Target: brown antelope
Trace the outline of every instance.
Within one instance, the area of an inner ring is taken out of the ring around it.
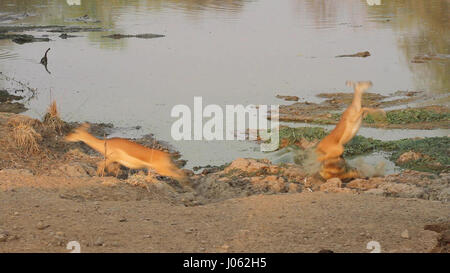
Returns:
[[[65,137],[65,141],[75,142],[82,141],[90,147],[103,155],[106,158],[98,163],[97,174],[103,176],[105,168],[109,171],[118,166],[117,163],[131,169],[137,169],[146,168],[149,172],[149,176],[152,169],[161,175],[168,176],[180,180],[185,180],[185,174],[174,165],[169,154],[159,150],[151,149],[126,139],[121,138],[99,139],[90,134],[87,130],[89,126],[88,124],[84,124]]]
[[[370,81],[360,82],[354,83],[347,80],[347,86],[354,86],[354,94],[353,101],[343,113],[341,119],[333,130],[317,145],[316,150],[318,157],[318,161],[322,163],[321,176],[326,179],[333,177],[349,178],[354,177],[358,174],[354,171],[346,171],[345,162],[341,157],[344,152],[344,145],[350,141],[357,133],[361,125],[363,118],[369,113],[379,111],[385,114],[384,110],[362,107],[361,103],[363,93],[373,85]]]

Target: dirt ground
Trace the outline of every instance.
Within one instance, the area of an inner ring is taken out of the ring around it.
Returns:
[[[1,187],[0,198],[3,204],[0,208],[1,214],[1,228],[15,238],[0,243],[0,252],[68,252],[65,245],[70,241],[79,241],[83,252],[316,252],[326,248],[335,252],[370,252],[365,247],[370,240],[380,242],[382,252],[429,252],[437,245],[438,233],[423,229],[426,224],[448,220],[450,209],[448,203],[415,199],[393,198],[363,194],[359,195],[338,193],[303,193],[276,195],[258,195],[191,207],[173,204],[155,197],[156,193],[122,183],[113,178],[74,179],[0,174]],[[401,236],[406,229],[409,236]]]
[[[204,169],[201,174],[189,173],[191,184],[188,188],[161,176],[159,182],[147,183],[143,174],[125,171],[122,177],[97,177],[94,163],[102,158],[80,144],[64,144],[58,135],[43,134],[39,144],[40,152],[30,155],[11,145],[9,119],[19,117],[12,114],[0,114],[0,252],[70,252],[66,248],[68,241],[80,242],[81,252],[317,252],[330,249],[335,252],[370,252],[366,245],[372,241],[379,242],[382,252],[447,252],[450,236],[449,173],[431,174],[409,171],[394,175],[344,182],[335,180],[323,181],[316,179],[295,165],[276,166],[265,160],[238,159],[226,166]]]

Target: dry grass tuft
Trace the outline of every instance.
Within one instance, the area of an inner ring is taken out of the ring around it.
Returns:
[[[28,117],[23,115],[18,114],[9,118],[6,125],[12,128],[17,126],[20,124],[26,124],[31,126],[33,127],[42,125],[41,124],[41,122],[39,120]]]
[[[49,130],[57,133],[61,135],[63,133],[63,129],[65,124],[60,117],[58,112],[57,105],[55,100],[54,99],[47,110],[47,112],[44,117],[43,122],[44,127]]]
[[[41,135],[35,131],[31,125],[27,123],[19,123],[12,128],[12,138],[17,148],[18,148],[28,153],[38,153],[40,150],[38,142],[42,139]]]
[[[75,149],[71,149],[65,153],[65,158],[69,160],[93,160],[91,159],[97,160],[97,157],[90,156],[83,152],[79,149],[77,148],[73,148]]]
[[[70,150],[66,152],[66,156],[71,157],[69,158],[74,158],[78,159],[79,158],[83,158],[87,155],[80,150],[81,149],[76,148],[74,149],[70,149]]]
[[[55,117],[59,117],[59,113],[57,109],[56,101],[54,100],[53,100],[49,107],[47,112],[48,112],[50,116]]]
[[[128,176],[128,179],[124,181],[131,185],[139,187],[144,188],[149,192],[155,192],[150,189],[151,184],[149,180],[153,180],[151,182],[157,181],[157,179],[155,178],[151,178],[151,179],[142,171],[138,171],[140,172]]]

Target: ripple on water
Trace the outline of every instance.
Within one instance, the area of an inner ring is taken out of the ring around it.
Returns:
[[[6,49],[0,49],[0,60],[16,59],[18,58],[18,54],[10,51]]]

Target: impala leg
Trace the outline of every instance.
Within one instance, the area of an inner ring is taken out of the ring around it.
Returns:
[[[120,164],[115,162],[112,163],[106,166],[106,171],[107,169],[108,173],[114,173],[115,177],[117,177],[120,171]]]
[[[322,162],[326,160],[334,158],[338,158],[342,155],[344,151],[344,147],[341,145],[337,145],[332,147],[331,147],[326,150],[326,154],[325,154],[317,159],[319,160],[317,161]]]
[[[347,179],[352,179],[359,178],[360,176],[360,175],[357,170],[349,170],[347,171],[343,174],[342,174],[338,177],[342,180]]]
[[[97,175],[103,177],[105,174],[105,168],[108,168],[112,163],[113,165],[114,161],[109,159],[105,159],[107,160],[103,160],[99,162],[98,161],[97,168]]]

